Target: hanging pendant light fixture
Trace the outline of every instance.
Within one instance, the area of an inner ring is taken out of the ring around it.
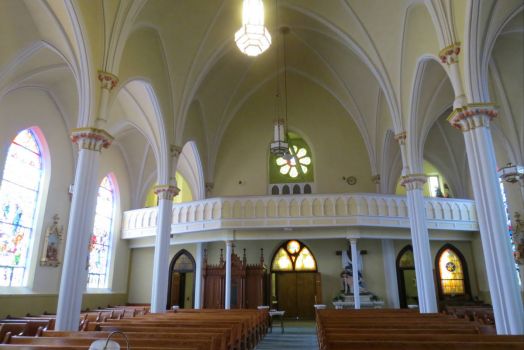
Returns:
[[[283,102],[281,98],[279,73],[280,59],[279,47],[277,46],[276,54],[277,58],[277,79],[276,102],[274,128],[274,136],[273,141],[270,146],[271,153],[278,157],[289,157],[289,145],[287,141],[287,77],[286,54],[285,36],[289,31],[289,27],[281,27],[280,32],[282,37],[283,49],[283,71],[284,79],[283,83],[284,87],[284,95]]]
[[[267,50],[271,44],[271,36],[264,24],[264,6],[262,0],[243,0],[242,23],[241,27],[235,34],[235,41],[240,51],[249,56],[257,56]]]

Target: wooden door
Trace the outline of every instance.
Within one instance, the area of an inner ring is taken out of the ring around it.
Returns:
[[[314,306],[315,302],[316,280],[316,273],[307,273],[304,272],[300,273],[296,273],[296,289],[297,295],[296,299],[297,305],[297,317],[301,319],[314,319]]]
[[[171,289],[170,302],[170,306],[175,305],[177,305],[184,306],[179,304],[180,296],[180,273],[176,272],[175,272],[171,274],[172,281],[171,279]]]
[[[317,273],[313,272],[285,272],[285,273],[276,273],[276,285],[278,309],[286,311],[285,318],[314,319],[314,310],[315,298],[317,287]]]
[[[297,292],[297,284],[296,279],[297,273],[291,272],[286,273],[277,273],[276,283],[277,295],[278,309],[286,312],[285,316],[294,318],[298,317],[297,300],[296,302]]]

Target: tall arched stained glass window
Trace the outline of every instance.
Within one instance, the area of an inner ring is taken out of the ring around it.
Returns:
[[[450,245],[446,245],[437,256],[437,260],[439,275],[440,294],[444,296],[457,296],[466,294],[465,266],[462,258],[459,254],[457,250],[453,249]]]
[[[98,190],[98,193],[94,226],[89,248],[90,253],[89,256],[88,281],[88,288],[108,288],[108,274],[109,268],[112,237],[112,228],[114,212],[114,187],[111,177],[107,176],[103,178]]]
[[[38,204],[40,185],[42,181],[43,168],[42,154],[35,133],[30,129],[25,129],[15,137],[8,150],[0,188],[0,286],[17,287],[26,285],[33,232],[35,224],[35,215]]]

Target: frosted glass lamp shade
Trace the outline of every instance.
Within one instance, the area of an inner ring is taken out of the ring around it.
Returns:
[[[271,44],[271,36],[264,24],[264,9],[262,0],[243,0],[243,23],[240,29],[235,34],[235,42],[240,51],[249,56],[257,56],[267,50]]]

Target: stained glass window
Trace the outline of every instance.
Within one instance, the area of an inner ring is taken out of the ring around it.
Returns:
[[[280,157],[270,153],[269,156],[269,180],[270,184],[301,183],[309,183],[314,181],[314,171],[312,154],[311,149],[302,137],[297,134],[292,132],[288,132],[287,135],[289,145],[288,152],[285,156]],[[293,187],[292,186],[287,188],[287,193],[290,194]]]
[[[465,294],[465,285],[463,268],[462,263],[458,255],[453,250],[448,248],[441,253],[438,263],[441,283],[441,290],[443,295],[461,295]]]
[[[93,232],[90,243],[89,249],[88,288],[107,288],[112,236],[112,224],[114,212],[114,188],[110,176],[105,176],[99,187],[97,201],[95,218]]]
[[[289,152],[286,156],[277,158],[275,163],[280,167],[279,170],[282,175],[288,175],[292,178],[297,178],[301,174],[307,174],[309,170],[309,166],[311,163],[311,159],[306,148],[300,148],[294,145],[289,148]]]
[[[19,287],[27,284],[27,275],[36,211],[42,175],[42,154],[35,135],[31,129],[25,129],[18,134],[9,147],[0,186],[0,286],[6,286]]]
[[[272,269],[274,271],[317,271],[316,261],[308,248],[297,240],[291,240],[282,245],[273,258]]]

